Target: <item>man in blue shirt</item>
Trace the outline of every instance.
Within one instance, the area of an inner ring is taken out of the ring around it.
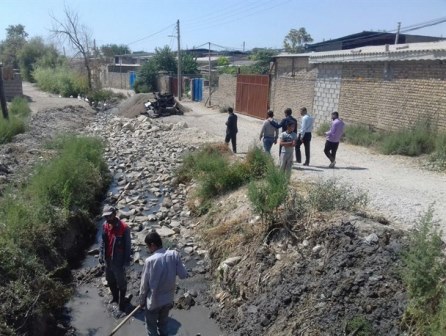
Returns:
[[[310,161],[310,143],[312,138],[312,134],[314,119],[308,113],[306,107],[300,108],[300,113],[302,117],[301,129],[298,138],[296,149],[296,161],[300,163],[301,161],[301,157],[300,146],[304,143],[305,153],[305,159],[304,166],[308,166]]]
[[[292,114],[292,108],[288,108],[284,110],[285,118],[280,121],[282,122],[278,123],[274,120],[270,120],[271,125],[275,127],[276,128],[282,128],[282,133],[287,131],[287,125],[291,123],[295,125],[293,132],[296,133],[297,121],[291,114]],[[279,149],[279,158],[280,156],[282,151],[282,147],[280,144]],[[296,148],[296,159],[297,157],[297,146]]]

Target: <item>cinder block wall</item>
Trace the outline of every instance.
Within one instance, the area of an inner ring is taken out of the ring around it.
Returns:
[[[394,130],[411,126],[420,119],[429,120],[441,130],[446,130],[446,62],[437,61],[416,61],[344,63],[342,69],[342,81],[338,108],[342,118],[348,122],[365,124],[383,130]]]
[[[14,73],[13,78],[11,79],[5,79],[3,80],[5,95],[6,100],[10,101],[15,97],[19,96],[23,96],[23,92],[22,81],[21,75],[18,73]]]
[[[214,89],[212,93],[211,100],[212,105],[222,106],[235,107],[236,92],[237,78],[235,75],[223,74],[219,75],[218,84],[218,88]],[[203,98],[202,103],[205,104],[208,99],[209,93],[208,86],[203,86]]]
[[[101,81],[104,87],[108,87],[120,89],[125,89],[129,90],[130,88],[130,84],[129,80],[130,74],[129,72],[125,73],[125,72],[120,73],[114,72],[109,72],[103,71],[105,72],[101,72]]]

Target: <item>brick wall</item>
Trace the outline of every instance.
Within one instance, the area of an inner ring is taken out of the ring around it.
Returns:
[[[390,62],[344,63],[342,69],[342,81],[338,107],[341,117],[348,122],[366,124],[381,130],[393,130],[412,125],[420,119],[429,119],[442,130],[446,130],[446,63],[438,61],[400,61],[396,62]]]
[[[279,119],[283,117],[283,111],[287,108],[291,108],[293,111],[293,116],[299,119],[299,109],[306,106],[310,114],[312,114],[314,97],[314,89],[317,73],[317,68],[308,69],[304,68],[299,70],[295,70],[293,77],[291,72],[279,74],[271,81],[270,96],[270,107],[275,113],[275,117]]]
[[[234,75],[224,74],[220,74],[218,80],[218,87],[213,89],[211,100],[212,105],[233,107],[235,107],[237,77]],[[202,103],[204,104],[207,102],[209,94],[209,86],[203,86],[203,98]]]

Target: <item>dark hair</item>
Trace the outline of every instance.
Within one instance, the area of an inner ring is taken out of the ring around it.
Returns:
[[[299,110],[302,112],[308,113],[307,112],[307,108],[305,107],[303,107]]]
[[[274,113],[272,110],[270,110],[267,112],[267,116],[269,117],[273,117]]]
[[[162,240],[159,234],[155,231],[151,231],[150,233],[146,235],[145,240],[145,244],[148,245],[152,243],[156,245],[159,249],[160,248],[164,245],[162,245]]]
[[[339,113],[336,111],[335,111],[331,113],[337,117],[335,118],[339,118]]]
[[[286,108],[284,111],[284,113],[288,116],[292,114],[292,109],[290,108]]]
[[[228,109],[227,109],[229,113],[233,113],[233,108],[232,107],[228,107]]]

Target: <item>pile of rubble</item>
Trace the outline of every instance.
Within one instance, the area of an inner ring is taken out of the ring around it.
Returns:
[[[158,92],[154,94],[154,98],[145,103],[146,111],[142,114],[145,114],[152,118],[156,118],[164,116],[177,115],[181,115],[183,113],[176,102],[172,94],[162,94]]]

